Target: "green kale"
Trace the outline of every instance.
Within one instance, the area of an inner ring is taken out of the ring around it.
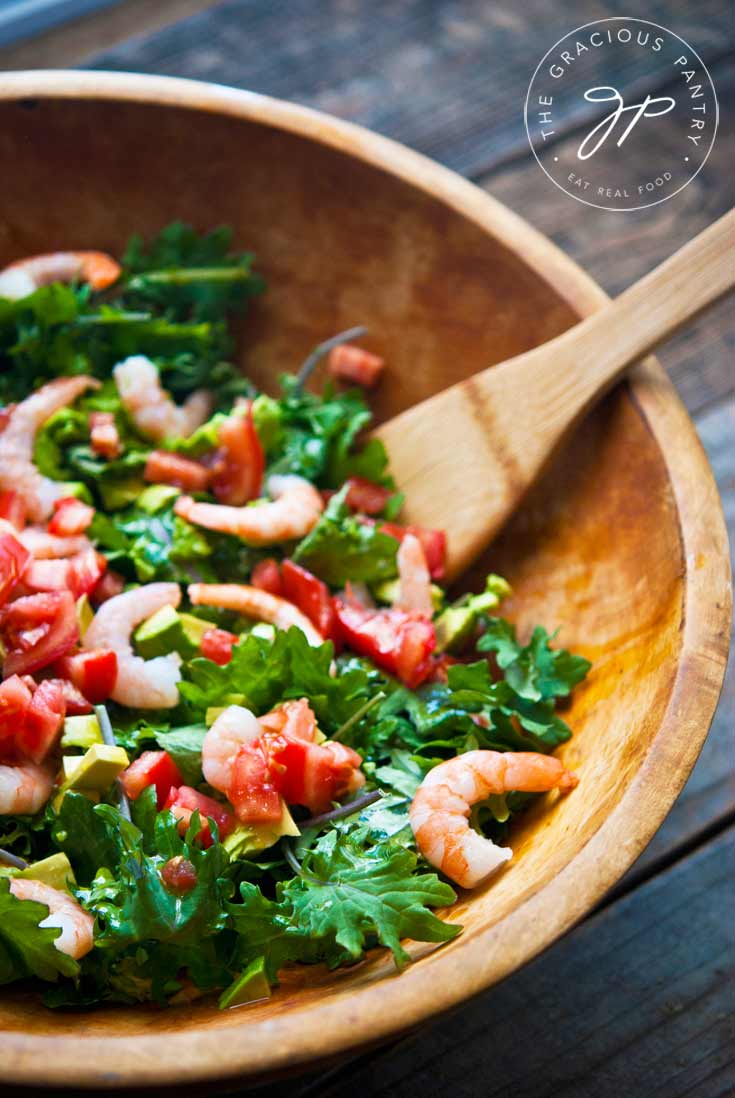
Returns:
[[[552,649],[548,642],[553,639],[542,626],[538,626],[534,629],[528,645],[522,647],[517,641],[515,628],[508,622],[499,618],[490,618],[478,643],[478,650],[494,652],[499,667],[504,671],[505,679],[520,697],[532,702],[539,702],[569,695],[574,686],[584,679],[591,666],[590,662],[563,649]]]
[[[382,532],[375,526],[360,522],[350,511],[345,501],[346,486],[332,498],[317,524],[295,549],[293,559],[333,586],[341,586],[348,581],[374,582],[395,577],[397,570],[396,558],[399,544],[396,539]]]

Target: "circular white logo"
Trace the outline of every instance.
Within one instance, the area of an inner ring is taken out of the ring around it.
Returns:
[[[531,148],[540,166],[553,183],[580,202],[610,211],[631,211],[660,203],[679,193],[701,170],[714,143],[718,122],[718,104],[710,74],[698,54],[682,38],[658,24],[636,18],[616,17],[592,22],[569,32],[545,54],[532,77],[525,104],[525,123]],[[568,132],[570,119],[574,128],[572,136],[559,141],[558,125],[563,117]]]

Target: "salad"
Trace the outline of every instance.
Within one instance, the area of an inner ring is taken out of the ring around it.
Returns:
[[[278,396],[259,393],[233,363],[227,319],[265,289],[249,254],[234,253],[225,228],[204,235],[176,222],[147,244],[135,236],[120,261],[96,252],[55,253],[18,261],[0,275],[0,984],[37,977],[49,1007],[147,1001],[176,1004],[216,990],[222,1008],[266,997],[286,964],[354,965],[375,947],[388,947],[399,969],[410,960],[404,940],[446,943],[462,929],[436,912],[456,900],[455,887],[475,888],[512,856],[506,840],[510,823],[540,792],[572,790],[577,780],[551,752],[572,733],[556,709],[588,672],[588,661],[556,647],[540,625],[525,642],[497,612],[510,587],[492,574],[481,591],[452,600],[442,585],[448,531],[405,526],[383,445],[362,435],[372,416],[362,392],[378,382],[385,363],[358,345],[362,328],[330,339],[280,380]],[[330,376],[319,396],[314,369]]]

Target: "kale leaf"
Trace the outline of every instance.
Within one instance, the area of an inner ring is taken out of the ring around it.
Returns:
[[[341,586],[348,581],[374,582],[395,577],[397,573],[396,558],[399,544],[396,539],[382,532],[375,526],[360,522],[350,511],[345,501],[347,490],[346,486],[333,497],[316,525],[297,546],[293,554],[294,560],[331,585]]]

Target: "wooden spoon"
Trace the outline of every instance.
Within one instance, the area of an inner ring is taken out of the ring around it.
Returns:
[[[632,364],[735,285],[735,213],[730,211],[604,308],[547,343],[479,373],[418,404],[376,428],[375,435],[386,443],[396,481],[407,497],[407,521],[428,527],[449,529],[447,578],[455,578],[479,555],[515,508],[565,433],[595,403]]]

